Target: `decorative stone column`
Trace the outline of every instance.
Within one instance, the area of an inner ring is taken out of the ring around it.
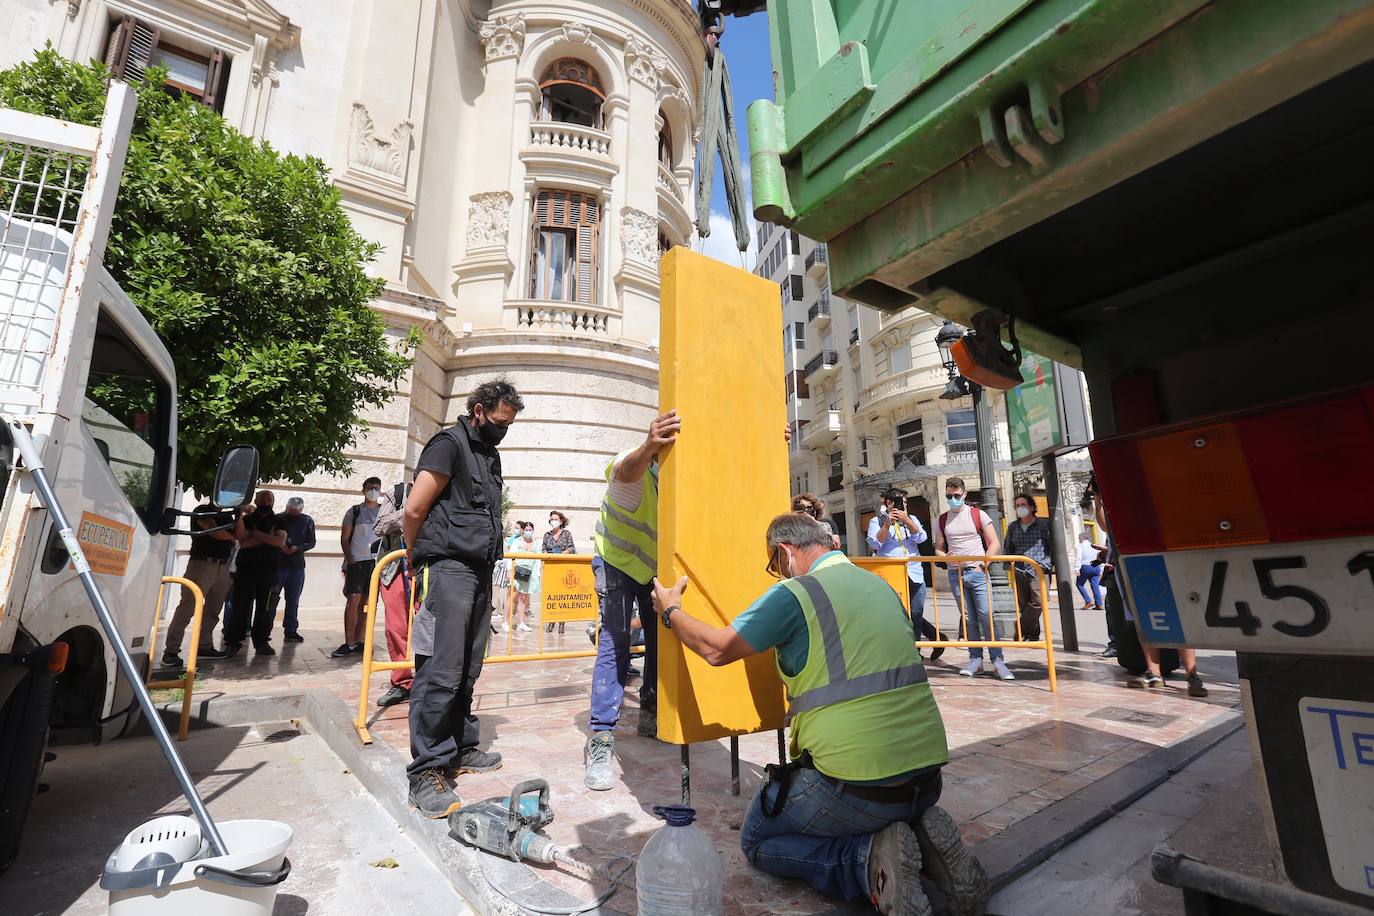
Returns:
[[[632,32],[625,41],[626,71],[629,77],[629,101],[624,150],[624,190],[621,207],[617,214],[620,239],[620,263],[615,275],[623,316],[624,337],[646,343],[658,338],[658,245],[657,150],[658,94],[660,75],[667,65],[663,55]]]

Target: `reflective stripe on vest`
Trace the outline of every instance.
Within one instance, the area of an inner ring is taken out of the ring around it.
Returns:
[[[593,537],[596,552],[605,562],[641,584],[650,582],[657,568],[657,488],[651,474],[646,472],[640,483],[641,490],[640,503],[634,512],[628,512],[612,503],[610,484],[616,461],[624,459],[623,454],[606,466],[607,489],[602,501]]]
[[[807,690],[789,699],[789,715],[794,716],[803,711],[867,696],[928,681],[923,665],[918,662],[852,678],[848,674],[838,620],[831,599],[818,581],[809,575],[792,580],[803,587],[810,598],[821,632],[829,680],[827,684]]]

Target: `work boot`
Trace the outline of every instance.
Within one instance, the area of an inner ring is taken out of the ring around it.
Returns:
[[[932,806],[920,815],[916,831],[922,855],[922,861],[925,874],[944,896],[947,912],[954,916],[982,916],[986,909],[990,892],[990,883],[982,864],[964,846],[960,832],[952,817],[943,808]]]
[[[439,767],[423,770],[410,779],[409,801],[427,818],[442,819],[460,807],[462,802]]]
[[[917,836],[907,823],[897,822],[889,825],[874,836],[868,858],[869,899],[876,910],[885,916],[933,916],[932,907],[921,886],[920,878],[922,855]]]
[[[494,771],[502,767],[502,755],[498,753],[489,751],[483,751],[477,748],[471,748],[462,754],[457,767],[457,773],[478,773]]]
[[[376,705],[380,708],[387,708],[409,700],[410,696],[410,690],[400,686],[392,686],[379,698]]]
[[[584,752],[585,766],[584,784],[591,790],[603,791],[612,789],[615,783],[614,772],[614,761],[615,757],[614,738],[611,732],[596,732],[589,738]]]
[[[636,734],[641,737],[657,738],[657,722],[656,707],[640,708]]]

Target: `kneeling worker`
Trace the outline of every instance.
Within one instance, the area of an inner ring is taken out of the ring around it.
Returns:
[[[802,878],[821,893],[847,900],[867,898],[880,913],[920,916],[946,910],[959,916],[983,913],[989,885],[980,863],[965,849],[953,819],[935,804],[941,793],[941,768],[949,760],[945,732],[900,599],[882,578],[857,567],[835,550],[823,526],[800,514],[775,517],[767,529],[768,571],[782,579],[726,627],[714,627],[680,612],[686,577],[669,590],[654,580],[654,600],[662,622],[686,647],[717,667],[774,647],[789,701],[792,764],[774,768],[752,801],[741,831],[741,845],[753,865],[776,876]]]

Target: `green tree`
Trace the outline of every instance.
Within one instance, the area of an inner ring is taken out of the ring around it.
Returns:
[[[209,490],[219,456],[230,444],[249,443],[259,447],[264,478],[300,481],[313,470],[342,474],[350,467],[344,454],[364,425],[359,411],[387,403],[411,360],[388,344],[384,323],[369,306],[383,285],[365,271],[379,249],[353,230],[324,164],[316,158],[285,155],[238,132],[212,110],[163,90],[164,73],[152,70],[138,91],[138,106],[105,260],[106,267],[143,312],[172,354],[178,374],[179,479],[203,493]],[[86,123],[99,123],[110,73],[100,63],[87,66],[64,59],[49,46],[30,61],[0,73],[0,106]]]

